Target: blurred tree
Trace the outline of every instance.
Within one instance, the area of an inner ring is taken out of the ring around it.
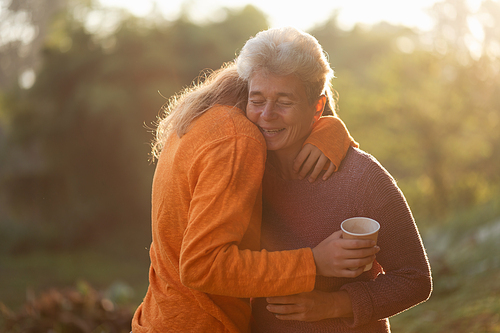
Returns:
[[[437,4],[435,16],[439,21],[432,35],[440,37],[435,40],[434,48],[430,51],[426,43],[426,36],[404,28],[381,24],[368,28],[356,27],[350,31],[342,31],[337,25],[334,17],[323,26],[313,31],[329,54],[338,78],[334,80],[334,85],[340,94],[340,114],[362,147],[376,156],[399,181],[416,215],[427,218],[436,217],[441,218],[452,211],[485,202],[500,191],[498,172],[491,172],[500,166],[498,158],[499,136],[498,90],[500,86],[498,58],[492,57],[493,52],[485,53],[483,57],[477,60],[471,55],[467,41],[470,36],[467,17],[472,14],[462,1],[450,0]],[[499,4],[488,2],[483,3],[494,13],[493,7]],[[499,40],[498,35],[489,39],[492,46]],[[496,30],[489,24],[491,37]],[[459,23],[451,18],[460,17]]]
[[[486,0],[481,3],[481,6],[477,14],[477,18],[480,23],[484,33],[483,53],[491,58],[500,58],[500,4],[496,1],[490,0]]]
[[[148,238],[150,188],[153,168],[148,162],[149,143],[152,138],[144,127],[154,122],[164,99],[158,92],[168,97],[197,77],[203,68],[218,68],[223,62],[233,59],[235,52],[249,36],[268,26],[264,14],[250,6],[237,10],[227,10],[226,20],[199,25],[193,23],[182,17],[172,22],[159,19],[137,18],[124,13],[80,2],[76,7],[62,12],[53,19],[43,52],[43,63],[33,87],[27,90],[18,88],[9,93],[6,106],[9,116],[8,147],[2,153],[6,162],[0,169],[0,182],[9,215],[4,218],[3,227],[13,229],[15,225],[24,225],[23,240],[11,247],[16,251],[27,251],[38,246],[54,248],[77,246],[119,230],[128,230],[130,235],[143,235]]]
[[[18,82],[24,72],[26,82],[22,83],[28,85],[32,84],[34,70],[38,69],[41,63],[40,53],[48,28],[51,18],[57,11],[62,9],[67,0],[0,0],[0,48],[0,89],[6,89]]]
[[[196,25],[185,15],[172,22],[156,16],[137,18],[119,10],[102,8],[92,2],[75,0],[71,8],[62,11],[50,21],[48,33],[44,40],[43,61],[33,85],[29,90],[18,87],[0,92],[0,230],[0,245],[17,251],[25,251],[41,246],[57,248],[75,246],[122,229],[134,236],[149,237],[149,196],[153,168],[148,162],[150,135],[145,128],[155,121],[163,100],[204,74],[200,70],[218,68],[222,62],[230,61],[250,36],[267,27],[266,15],[250,5],[239,10],[225,9],[223,19]],[[340,114],[363,149],[375,155],[399,181],[416,215],[423,217],[442,216],[458,208],[476,205],[499,193],[500,137],[499,64],[495,46],[499,39],[497,24],[483,19],[486,48],[482,57],[476,58],[467,53],[458,54],[450,39],[445,49],[436,46],[430,50],[422,35],[407,28],[382,23],[371,27],[357,26],[348,31],[338,28],[335,13],[330,20],[312,31],[328,53],[337,77],[333,84],[340,94]],[[449,7],[436,15],[444,20],[437,30],[450,20],[446,11],[465,12],[462,1],[445,0]],[[500,7],[497,2],[486,1],[478,12],[466,14],[493,17]],[[455,40],[465,40],[470,31],[453,25]]]
[[[471,15],[471,11],[467,4],[466,0],[444,0],[433,5],[429,12],[435,23],[433,31],[436,50],[441,53],[445,53],[449,50],[462,57],[469,53],[469,49],[467,45],[465,37],[471,34],[468,23],[468,19]]]

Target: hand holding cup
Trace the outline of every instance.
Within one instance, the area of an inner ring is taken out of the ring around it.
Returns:
[[[355,217],[344,220],[341,225],[342,233],[342,238],[347,239],[368,239],[372,240],[376,242],[378,237],[378,233],[380,228],[380,224],[376,221],[372,219],[365,217]],[[365,272],[371,269],[373,263],[369,263],[364,269]],[[359,267],[354,267],[350,270],[357,270]]]

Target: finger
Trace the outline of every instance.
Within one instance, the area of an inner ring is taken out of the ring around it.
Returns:
[[[357,277],[363,273],[364,271],[364,267],[366,266],[362,266],[356,267],[358,266],[353,266],[353,267],[342,270],[340,274],[340,277],[353,278]]]
[[[358,268],[364,266],[365,266],[371,263],[375,260],[375,256],[370,256],[368,257],[356,259],[346,259],[343,263],[343,264],[347,269]]]
[[[301,169],[299,173],[299,177],[300,179],[304,179],[309,172],[317,165],[318,160],[321,155],[321,153],[318,149],[318,151],[311,151],[311,152],[303,164]]]
[[[275,314],[275,317],[280,320],[292,320],[305,321],[304,314],[302,313],[296,313],[292,314],[283,315],[279,314]]]
[[[368,258],[368,259],[374,257],[377,252],[374,248],[370,248],[372,249],[349,250],[345,250],[340,253],[337,257],[339,260],[359,260],[363,259]],[[357,266],[348,266],[351,267],[356,267],[360,264],[355,265]]]
[[[361,258],[368,257],[374,255],[379,252],[380,248],[381,247],[375,246],[374,247],[364,248],[354,249],[350,250],[346,250],[346,253],[347,257],[356,258]]]
[[[321,154],[314,167],[314,169],[310,175],[308,179],[308,181],[312,183],[313,182],[315,181],[317,177],[323,169],[325,165],[329,162],[329,160],[325,155]]]
[[[288,296],[274,297],[270,297],[266,298],[266,301],[271,304],[295,304],[296,302],[295,297],[292,295]]]
[[[306,159],[307,159],[311,152],[311,144],[306,144],[300,151],[294,160],[293,169],[293,171],[297,173],[300,171],[301,167]]]
[[[368,248],[372,248],[376,246],[376,242],[374,240],[364,239],[345,239],[342,243],[342,248],[347,249],[357,249]]]
[[[301,308],[295,304],[280,305],[272,304],[267,304],[266,309],[270,312],[274,314],[292,314],[296,313],[301,312]]]
[[[336,167],[330,160],[330,162],[329,166],[322,179],[325,180],[327,180],[334,172],[336,168]]]

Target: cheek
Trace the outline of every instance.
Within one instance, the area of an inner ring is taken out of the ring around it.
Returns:
[[[246,115],[249,120],[255,123],[257,118],[255,110],[253,110],[251,106],[247,105],[246,111]]]
[[[300,110],[292,112],[291,112],[284,116],[283,119],[287,119],[284,121],[286,122],[290,125],[297,128],[298,129],[302,129],[310,126],[312,119],[306,114],[305,114],[304,110]]]
[[[289,127],[290,133],[291,134],[289,135],[302,137],[304,135],[310,132],[312,128],[312,119],[313,118],[302,115],[296,115],[295,117],[287,119],[289,120],[290,129]]]

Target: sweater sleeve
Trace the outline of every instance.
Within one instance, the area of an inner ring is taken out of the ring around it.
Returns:
[[[248,230],[251,219],[261,219],[261,209],[254,209],[257,200],[261,200],[261,184],[265,163],[265,148],[254,139],[239,135],[234,135],[204,146],[194,158],[194,162],[188,173],[192,196],[187,223],[180,252],[180,275],[182,283],[187,287],[207,293],[236,297],[260,297],[293,294],[314,289],[316,269],[311,249],[307,248],[291,251],[276,252],[254,251],[238,247]]]
[[[332,116],[323,116],[314,125],[311,133],[304,143],[304,145],[309,143],[315,146],[322,151],[325,156],[335,165],[335,170],[336,170],[347,153],[350,146],[359,147],[358,143],[353,139],[345,125],[340,118]]]
[[[358,185],[363,189],[357,194],[364,199],[361,204],[362,208],[359,212],[360,216],[365,216],[373,218],[381,224],[378,240],[378,244],[381,249],[377,256],[376,260],[383,270],[375,279],[367,282],[355,282],[345,285],[341,288],[349,293],[353,305],[354,318],[344,320],[349,326],[354,327],[362,325],[374,320],[387,318],[412,307],[428,299],[432,289],[432,282],[430,268],[422,241],[412,215],[404,197],[391,176],[378,163],[372,163]]]

